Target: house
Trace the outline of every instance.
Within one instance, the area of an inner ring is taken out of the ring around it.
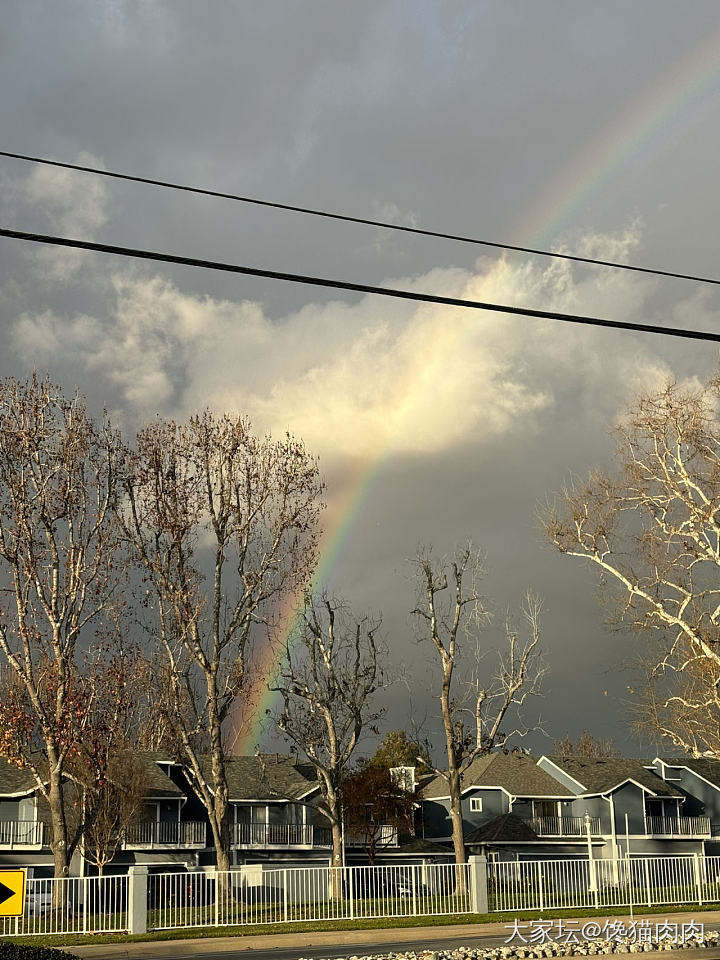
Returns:
[[[539,757],[496,751],[476,759],[465,772],[462,799],[463,824],[466,844],[471,853],[483,853],[495,859],[538,859],[587,856],[590,849],[594,858],[611,858],[626,855],[680,855],[713,851],[712,816],[720,826],[720,761],[652,761],[628,758]],[[441,777],[435,777],[420,790],[426,838],[438,843],[451,838],[447,782]]]
[[[24,866],[31,860],[35,860],[43,856],[44,851],[50,852],[47,843],[48,834],[45,823],[41,815],[43,811],[38,803],[36,783],[31,773],[25,769],[21,769],[0,758],[0,866]]]
[[[312,767],[300,763],[293,757],[276,754],[228,758],[227,768],[230,808],[232,865],[259,863],[291,866],[330,862],[331,836],[328,823],[317,807],[319,788]],[[155,870],[191,870],[212,867],[216,861],[212,835],[205,809],[193,791],[186,767],[163,754],[142,753],[146,796],[142,816],[126,826],[122,840],[106,872],[120,872],[137,863]],[[52,873],[53,861],[50,845],[51,827],[49,811],[30,773],[0,759],[0,866],[32,867],[40,875]],[[70,867],[74,876],[94,871],[91,865],[83,860],[81,846]]]

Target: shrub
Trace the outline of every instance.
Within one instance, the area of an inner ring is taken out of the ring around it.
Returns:
[[[52,948],[17,944],[12,942],[0,942],[0,960],[69,960],[77,960],[77,955],[62,951]]]

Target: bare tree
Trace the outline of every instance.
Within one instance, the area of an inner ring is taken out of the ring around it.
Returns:
[[[283,601],[302,590],[313,568],[316,554],[316,532],[323,488],[316,463],[300,443],[288,436],[283,441],[255,437],[245,419],[204,413],[183,425],[161,421],[139,432],[136,454],[127,463],[125,501],[120,512],[121,523],[143,569],[160,652],[155,674],[162,684],[156,699],[166,738],[175,743],[186,765],[193,788],[208,812],[220,871],[229,869],[230,831],[226,762],[228,724],[242,708],[251,714],[252,657],[255,640],[271,643]]]
[[[517,711],[529,696],[538,693],[544,669],[540,655],[540,600],[531,594],[527,595],[523,613],[529,635],[523,639],[508,618],[505,624],[506,653],[500,654],[496,665],[487,670],[483,656],[478,657],[478,634],[489,617],[478,591],[482,568],[481,556],[469,546],[457,550],[450,563],[435,561],[429,550],[421,551],[416,558],[419,601],[414,613],[420,622],[419,641],[430,640],[436,651],[441,671],[440,702],[448,769],[435,769],[435,773],[447,780],[454,851],[457,864],[466,862],[461,803],[463,774],[474,760],[505,742],[510,734],[525,732],[519,727],[509,733],[502,728],[505,719],[517,718]],[[455,671],[463,655],[472,654],[475,673],[473,680],[458,692]]]
[[[66,768],[76,754],[90,716],[89,705],[93,692],[83,676],[79,656],[81,637],[93,640],[102,628],[123,573],[111,506],[116,493],[115,463],[121,448],[120,438],[105,422],[98,430],[78,395],[68,398],[50,380],[33,377],[26,382],[0,381],[0,651],[11,679],[0,702],[1,751],[11,761],[30,770],[50,810],[55,876],[64,877],[81,832],[69,833],[65,795]]]
[[[562,553],[582,559],[597,569],[612,621],[647,633],[651,652],[647,683],[639,708],[640,722],[695,756],[720,756],[720,580],[720,427],[716,413],[720,394],[720,377],[716,376],[703,389],[683,389],[675,383],[639,399],[618,429],[619,472],[613,477],[594,472],[585,483],[565,490],[544,512],[543,523],[549,539]]]
[[[594,737],[589,731],[584,730],[574,742],[569,736],[554,741],[553,752],[565,756],[590,757],[619,757],[619,752],[614,742],[611,738]]]
[[[363,733],[375,729],[382,712],[373,705],[373,695],[381,682],[376,636],[381,620],[365,617],[355,620],[342,602],[325,597],[318,601],[309,596],[306,601],[300,638],[294,645],[288,641],[285,662],[274,690],[282,695],[283,706],[275,719],[279,728],[316,770],[322,798],[319,808],[331,824],[333,851],[332,866],[342,865],[342,831],[343,827],[342,786],[345,771]]]

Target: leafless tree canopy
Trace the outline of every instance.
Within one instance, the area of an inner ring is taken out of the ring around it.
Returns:
[[[565,756],[590,757],[619,757],[619,752],[613,740],[609,738],[595,737],[585,729],[575,741],[568,736],[554,741],[553,753]]]
[[[272,643],[283,600],[303,588],[314,566],[322,488],[316,461],[291,436],[279,441],[255,436],[245,419],[204,413],[183,424],[161,421],[139,432],[136,452],[128,457],[125,478],[126,497],[119,512],[120,521],[146,577],[148,603],[156,618],[158,654],[154,661],[163,733],[176,744],[198,795],[208,811],[221,869],[229,867],[228,797],[225,764],[227,723],[243,709],[251,716],[251,661],[255,639]]]
[[[434,771],[447,780],[455,855],[458,863],[466,862],[460,799],[463,774],[475,758],[504,743],[510,734],[523,732],[518,723],[518,711],[529,697],[538,693],[544,669],[541,657],[539,624],[541,604],[538,598],[528,593],[523,611],[526,631],[519,631],[508,616],[505,623],[505,648],[494,663],[481,653],[480,634],[490,617],[478,590],[483,570],[480,555],[468,545],[456,552],[450,561],[436,560],[430,550],[420,551],[414,562],[417,570],[418,604],[414,612],[418,622],[418,640],[430,642],[435,649],[440,675],[440,703],[448,767]],[[470,659],[471,681],[462,685],[454,673],[462,658],[466,660]],[[512,731],[503,728],[507,720],[513,723]]]
[[[696,756],[720,756],[720,691],[720,653],[718,628],[720,614],[720,428],[717,417],[720,377],[716,376],[703,389],[685,389],[672,382],[661,391],[640,398],[618,430],[618,469],[615,475],[592,474],[586,484],[569,487],[545,512],[543,520],[548,537],[562,553],[585,560],[597,569],[612,619],[647,633],[651,642],[647,687],[637,710],[641,726],[655,730],[678,747]]]
[[[365,617],[356,620],[342,602],[325,597],[320,600],[307,597],[300,637],[296,644],[288,643],[284,668],[274,690],[282,695],[283,705],[275,721],[285,736],[312,764],[317,772],[323,800],[321,808],[330,822],[333,835],[333,864],[341,864],[342,786],[344,772],[364,732],[374,731],[381,714],[374,704],[373,695],[382,681],[376,636],[381,621]]]
[[[117,483],[116,465],[122,444],[107,423],[96,429],[78,395],[68,398],[50,380],[33,377],[26,382],[0,381],[0,654],[7,668],[5,695],[0,701],[1,750],[9,759],[32,770],[39,791],[51,807],[52,843],[56,875],[65,875],[79,835],[69,836],[63,796],[63,776],[89,721],[88,692],[79,657],[80,637],[95,638],[111,627],[106,622],[125,568],[118,556],[118,540],[112,512]]]

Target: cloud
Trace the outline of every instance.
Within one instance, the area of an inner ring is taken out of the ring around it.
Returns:
[[[364,297],[353,303],[310,304],[278,320],[267,317],[258,302],[221,300],[184,293],[168,280],[133,270],[114,275],[110,308],[106,317],[62,316],[49,311],[19,316],[14,327],[14,347],[21,356],[45,363],[74,357],[116,391],[120,405],[136,419],[145,419],[150,411],[180,417],[205,406],[250,414],[256,428],[280,434],[289,428],[327,461],[340,457],[373,458],[385,452],[434,455],[460,444],[480,445],[492,439],[535,429],[557,404],[571,403],[594,424],[611,422],[619,407],[646,384],[662,381],[671,370],[649,339],[580,326],[436,305]],[[387,279],[387,284],[457,297],[621,318],[641,318],[656,285],[651,278],[618,272],[587,272],[561,260],[544,263],[510,260],[478,261],[474,270],[443,267],[417,277]],[[617,236],[585,238],[584,251],[620,255],[640,243],[637,225]],[[624,348],[608,363],[608,344]]]
[[[24,181],[21,191],[25,203],[35,213],[39,213],[48,224],[51,232],[65,237],[94,240],[98,231],[108,220],[108,188],[101,178],[57,167],[37,165]],[[35,252],[40,271],[46,279],[66,281],[76,274],[88,256],[84,251],[59,248],[42,248]],[[80,165],[104,168],[102,161],[87,152],[80,152],[73,162]]]

